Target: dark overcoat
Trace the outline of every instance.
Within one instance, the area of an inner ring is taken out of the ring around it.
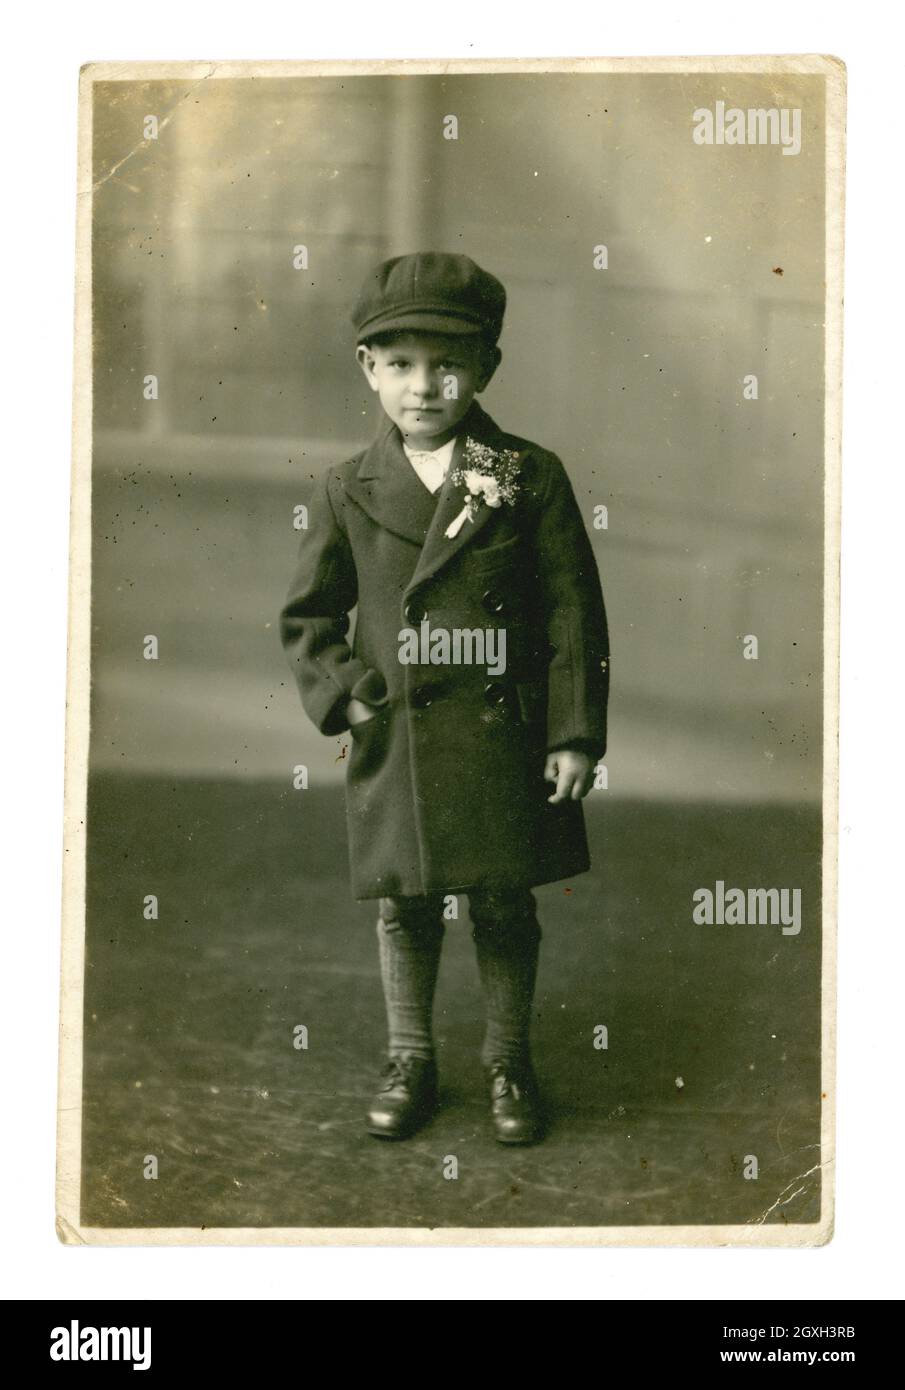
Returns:
[[[353,695],[376,709],[374,716],[351,727],[346,790],[352,893],[356,899],[537,885],[576,875],[590,866],[581,802],[547,803],[554,786],[543,779],[546,753],[562,747],[584,748],[595,760],[605,753],[609,658],[606,612],[591,543],[568,476],[558,456],[528,440],[503,432],[474,400],[460,426],[447,479],[437,495],[430,493],[403,452],[400,432],[386,415],[373,445],[322,475],[314,491],[294,577],[281,616],[281,635],[307,714],[322,733],[335,736],[349,729],[345,706]],[[400,633],[427,620],[430,629],[506,629],[506,671],[492,676],[484,664],[410,665],[400,663]],[[467,489],[453,480],[469,438],[494,449],[518,452],[515,499],[494,508],[484,503],[452,540],[443,533],[462,508]],[[354,638],[349,636],[351,611],[357,606]]]

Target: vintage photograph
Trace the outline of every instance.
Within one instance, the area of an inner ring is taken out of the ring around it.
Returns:
[[[61,1240],[94,1244],[288,1243],[821,1245],[832,1236],[844,67],[832,57],[350,63],[92,64],[80,76],[79,216],[57,1227]]]

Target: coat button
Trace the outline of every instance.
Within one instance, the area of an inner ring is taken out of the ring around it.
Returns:
[[[504,599],[497,590],[489,589],[482,596],[482,603],[486,611],[493,613],[498,613],[503,611],[505,604]]]
[[[428,687],[416,687],[413,691],[410,698],[411,703],[414,708],[425,709],[431,705],[433,698],[431,691]]]
[[[407,622],[414,625],[428,619],[428,612],[422,601],[416,598],[412,598],[407,601],[404,607],[404,616]]]
[[[501,706],[506,703],[508,696],[507,688],[503,683],[493,681],[485,684],[484,689],[484,694],[486,702],[492,706]]]

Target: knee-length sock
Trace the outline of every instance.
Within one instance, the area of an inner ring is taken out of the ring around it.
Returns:
[[[401,905],[398,900],[382,900],[377,927],[381,975],[387,1018],[388,1051],[391,1056],[410,1055],[429,1059],[434,1057],[432,1026],[433,1002],[444,934],[444,927],[439,909]]]
[[[516,895],[486,895],[470,901],[475,947],[485,1006],[486,1026],[481,1051],[481,1059],[485,1066],[498,1059],[510,1065],[521,1065],[530,1061],[530,1029],[541,936],[533,894],[523,892]]]

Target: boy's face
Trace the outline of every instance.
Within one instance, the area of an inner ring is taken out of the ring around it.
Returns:
[[[476,395],[483,390],[491,378],[500,358],[499,350],[482,343],[478,336],[411,333],[399,335],[389,346],[359,346],[356,355],[371,389],[377,392],[383,409],[399,429],[406,443],[415,448],[436,449],[452,437]]]

